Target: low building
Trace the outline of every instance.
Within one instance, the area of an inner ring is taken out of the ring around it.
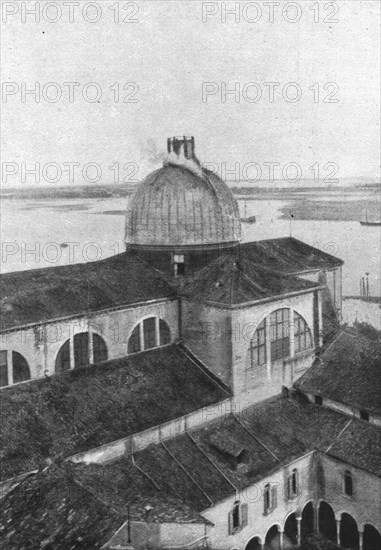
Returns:
[[[227,186],[197,161],[193,137],[168,139],[168,157],[163,167],[149,175],[136,190],[129,203],[126,220],[126,252],[99,262],[5,274],[1,279],[2,342],[0,356],[2,462],[1,479],[4,495],[0,539],[5,550],[28,548],[28,540],[40,548],[207,548],[223,550],[250,550],[279,547],[284,549],[299,546],[315,532],[345,547],[361,550],[377,550],[381,543],[381,491],[380,374],[375,343],[348,331],[335,335],[341,312],[341,273],[342,261],[291,237],[241,244],[238,205]]]

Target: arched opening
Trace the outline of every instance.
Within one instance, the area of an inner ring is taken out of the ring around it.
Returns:
[[[95,333],[82,332],[74,335],[73,341],[74,347],[74,365],[71,364],[70,340],[67,340],[61,347],[57,355],[55,365],[55,373],[59,374],[72,368],[82,367],[91,363],[99,363],[108,359],[108,352],[106,343],[102,337]],[[92,340],[92,356],[91,358],[90,336]]]
[[[369,524],[366,524],[364,528],[363,537],[363,550],[380,550],[381,546],[381,534],[376,528]]]
[[[108,352],[106,344],[102,337],[95,333],[92,333],[93,343],[93,363],[97,363],[108,360]]]
[[[340,529],[340,541],[342,547],[348,550],[358,550],[359,546],[359,538],[357,524],[353,517],[346,513],[341,514]]]
[[[0,353],[0,387],[3,387],[8,386],[9,382],[8,371],[8,354],[6,350],[1,350]]]
[[[308,502],[305,506],[302,513],[301,530],[302,540],[310,535],[314,533],[314,510],[312,502]]]
[[[74,335],[74,367],[76,368],[90,364],[89,351],[89,336],[88,332],[79,333]]]
[[[264,550],[282,550],[281,547],[281,543],[279,531],[279,527],[277,525],[273,525],[268,531],[266,535],[265,541]]]
[[[321,501],[319,508],[319,531],[324,537],[333,542],[336,543],[337,539],[336,530],[336,521],[334,512],[331,506],[327,502]]]
[[[137,325],[134,329],[129,339],[128,344],[128,354],[136,353],[140,351],[141,351],[140,340],[140,325]]]
[[[168,344],[171,342],[171,335],[169,326],[163,319],[159,319],[154,317],[146,318],[134,328],[129,339],[127,347],[127,353],[130,354],[139,352]]]
[[[29,366],[24,356],[17,352],[9,350],[2,350],[0,353],[0,387],[8,386],[11,382],[18,383],[32,379],[31,376]]]
[[[290,357],[290,310],[287,308],[283,308],[275,311],[270,314],[270,345],[271,361],[273,362],[280,359],[284,359]]]
[[[59,374],[70,369],[70,342],[68,339],[61,347],[57,355],[55,365],[55,373]]]
[[[159,322],[160,342],[160,346],[165,345],[170,343],[171,339],[169,326],[168,325],[164,320],[160,319]]]
[[[294,349],[295,353],[298,353],[308,349],[312,348],[312,337],[311,332],[306,322],[302,316],[295,312],[294,313]]]
[[[12,354],[13,379],[13,383],[17,383],[28,380],[31,378],[30,374],[30,370],[28,364],[26,360],[20,353],[13,351]]]
[[[296,516],[293,512],[287,519],[284,526],[284,547],[287,548],[287,547],[291,548],[297,544],[297,525]]]
[[[261,538],[260,540],[260,538],[256,536],[249,541],[245,548],[245,550],[262,550]]]

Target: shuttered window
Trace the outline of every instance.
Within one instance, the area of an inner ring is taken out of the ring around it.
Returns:
[[[248,525],[248,507],[247,503],[241,503],[237,500],[234,504],[233,509],[229,512],[228,519],[228,529],[229,535],[232,535],[239,531]]]

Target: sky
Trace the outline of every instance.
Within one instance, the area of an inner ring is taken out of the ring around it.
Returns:
[[[160,165],[167,137],[174,135],[194,135],[198,157],[229,177],[261,177],[287,177],[315,178],[322,185],[329,183],[329,178],[372,178],[379,182],[380,1],[340,1],[336,3],[301,1],[288,3],[280,0],[273,5],[273,19],[265,2],[226,2],[227,8],[239,7],[235,14],[224,14],[224,3],[174,0],[157,0],[132,2],[100,0],[96,3],[79,0],[75,2],[2,2],[2,186],[61,185],[91,183],[133,182]],[[40,86],[35,95],[24,93],[29,89],[35,89],[36,83]],[[38,15],[27,13],[33,7]],[[26,173],[35,167],[37,174]],[[223,92],[236,89],[236,94]]]

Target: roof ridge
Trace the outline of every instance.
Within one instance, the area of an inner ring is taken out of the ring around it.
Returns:
[[[324,452],[324,454],[328,453],[329,451],[342,435],[353,421],[353,418],[350,418],[349,420],[342,429],[337,436],[336,435],[331,443]]]

